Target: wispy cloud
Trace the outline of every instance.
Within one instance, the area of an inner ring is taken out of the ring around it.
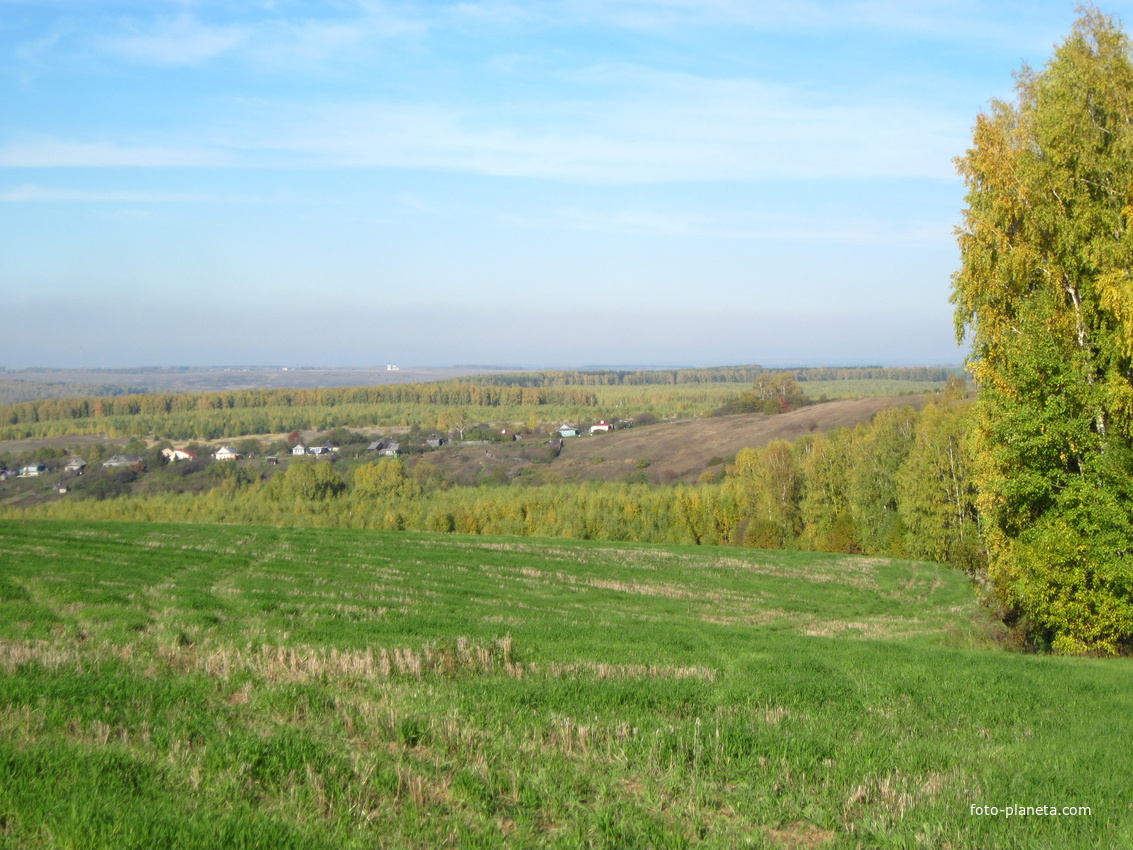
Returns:
[[[91,35],[75,34],[69,49],[80,43],[136,63],[166,66],[198,66],[222,58],[282,69],[371,61],[373,50],[392,39],[417,39],[435,35],[459,36],[470,28],[480,31],[543,31],[583,27],[630,31],[728,30],[740,27],[759,33],[881,33],[935,41],[986,42],[1044,50],[1067,23],[1066,16],[1036,11],[1032,2],[1004,0],[1018,7],[1018,15],[1006,15],[974,0],[926,0],[912,4],[898,0],[581,0],[550,0],[538,4],[516,0],[475,0],[453,3],[391,3],[356,0],[332,4],[262,4],[230,6],[186,2],[143,7]]]
[[[715,80],[688,76],[651,74],[649,85],[550,104],[471,105],[370,102],[337,104],[265,102],[241,104],[228,119],[217,119],[214,126],[161,134],[179,138],[176,146],[46,138],[27,139],[0,146],[0,167],[151,167],[286,166],[405,168],[546,179],[609,182],[662,182],[712,180],[862,179],[879,177],[953,179],[952,156],[965,145],[969,120],[916,101],[875,99],[851,103],[750,80]],[[606,68],[595,80],[616,78],[618,71]]]
[[[840,100],[752,80],[719,80],[683,75],[633,71],[640,78],[627,84],[625,68],[594,70],[594,89],[609,81],[610,92],[556,102],[483,106],[378,102],[329,105],[261,105],[252,123],[230,137],[237,148],[300,164],[353,167],[393,167],[463,171],[491,175],[608,182],[664,182],[701,180],[859,179],[880,177],[953,179],[952,156],[964,146],[970,117],[950,114],[930,104],[903,99]]]
[[[24,138],[0,146],[0,168],[113,167],[213,167],[233,164],[233,159],[225,152],[203,147],[172,147],[153,145],[133,145],[110,141],[87,142],[46,137]]]
[[[482,0],[451,6],[443,18],[490,22],[496,25],[598,25],[624,29],[653,31],[740,27],[759,32],[801,32],[819,34],[830,31],[887,33],[936,40],[980,41],[1047,49],[1050,40],[1045,23],[1053,10],[1038,10],[1031,0],[1001,0],[994,9],[978,0],[922,0],[914,4],[903,0],[689,0],[559,0],[535,4],[514,0]],[[1057,22],[1063,28],[1072,8],[1069,4]]]
[[[100,203],[113,202],[136,203],[264,203],[267,199],[253,196],[223,195],[212,193],[170,192],[153,192],[126,190],[92,190],[63,187],[49,187],[32,184],[25,184],[7,189],[0,189],[0,203]]]
[[[103,48],[133,61],[173,65],[194,65],[232,51],[248,42],[252,31],[248,26],[223,26],[203,24],[188,14],[183,14],[177,17],[144,24],[131,23],[126,33],[105,37],[100,41]]]
[[[214,23],[186,11],[180,15],[128,21],[119,31],[98,36],[93,42],[98,49],[137,63],[174,66],[194,66],[229,57],[255,65],[294,71],[329,62],[337,63],[366,57],[368,47],[387,39],[419,35],[427,31],[430,25],[420,17],[392,14],[380,6],[350,10],[338,17],[302,17],[248,16],[235,23]]]

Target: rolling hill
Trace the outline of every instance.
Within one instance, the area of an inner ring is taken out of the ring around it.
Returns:
[[[597,435],[565,439],[561,453],[545,467],[565,481],[619,480],[638,472],[651,483],[695,482],[705,471],[721,469],[720,463],[745,447],[759,447],[775,439],[794,440],[806,434],[824,432],[868,421],[882,408],[907,404],[920,409],[933,396],[929,395],[841,400],[804,407],[779,415],[745,414],[664,422]],[[427,457],[449,480],[473,480],[478,477],[496,475],[513,477],[547,458],[544,449],[529,439],[512,444],[495,444],[487,446],[455,446]]]
[[[1014,654],[997,647],[966,576],[944,565],[810,553],[240,526],[0,521],[0,843],[6,846],[327,848],[476,846],[846,848],[868,846],[996,848],[1129,846],[1133,831],[1123,759],[1133,744],[1128,718],[1133,675],[1125,663]]]

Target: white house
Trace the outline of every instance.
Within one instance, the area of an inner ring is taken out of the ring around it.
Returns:
[[[600,420],[599,422],[589,427],[590,435],[593,435],[599,433],[606,433],[612,430],[614,426],[604,420]]]
[[[242,456],[236,450],[229,446],[223,446],[213,453],[213,457],[217,460],[233,460],[238,459]]]
[[[191,460],[197,458],[194,453],[173,448],[166,448],[162,450],[162,455],[170,462],[177,462],[183,460]]]
[[[27,465],[21,468],[19,473],[21,477],[33,477],[38,476],[47,472],[47,466],[43,463],[39,462]]]
[[[143,461],[139,456],[115,454],[102,463],[103,468],[117,468],[122,467],[141,468]]]

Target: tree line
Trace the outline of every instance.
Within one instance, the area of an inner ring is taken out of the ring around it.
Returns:
[[[117,416],[152,416],[199,411],[281,408],[332,407],[354,404],[423,404],[447,406],[465,405],[487,407],[559,405],[591,406],[596,403],[595,395],[579,389],[494,386],[448,381],[433,383],[379,385],[370,387],[301,389],[252,389],[199,393],[137,393],[117,396],[36,400],[0,407],[0,423],[15,425],[27,422],[110,418]]]
[[[897,380],[915,382],[944,382],[961,370],[947,367],[813,367],[782,369],[767,369],[759,365],[693,369],[619,370],[555,370],[532,373],[516,373],[470,376],[455,380],[484,385],[538,387],[567,386],[646,386],[715,383],[732,383],[753,384],[785,375],[799,382],[841,380]]]
[[[106,432],[109,436],[140,436],[149,434],[172,439],[215,439],[238,434],[272,433],[326,428],[336,426],[429,425],[438,421],[438,409],[465,409],[477,420],[511,419],[518,422],[527,420],[533,410],[548,419],[597,408],[601,402],[593,392],[578,387],[534,388],[468,385],[452,382],[424,384],[386,385],[371,387],[309,389],[252,389],[220,392],[135,394],[111,397],[34,400],[0,407],[0,439],[17,439]]]

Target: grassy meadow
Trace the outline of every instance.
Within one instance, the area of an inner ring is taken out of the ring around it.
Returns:
[[[810,553],[272,527],[0,521],[0,847],[796,847],[1060,848],[1130,846],[1133,828],[1126,764],[1133,747],[1133,672],[1126,662],[1024,655],[999,648],[966,576],[940,564]],[[1089,806],[1089,815],[1005,817],[1006,806]],[[998,806],[1001,815],[972,815],[971,806]]]

